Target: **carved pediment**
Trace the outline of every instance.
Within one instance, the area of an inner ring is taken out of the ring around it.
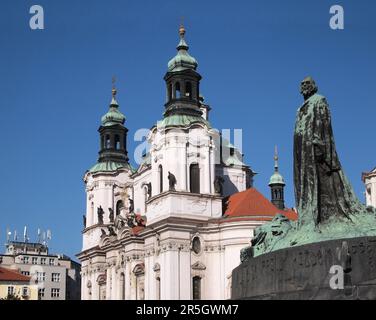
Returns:
[[[100,274],[97,279],[97,283],[100,285],[106,284],[106,274]]]
[[[190,267],[194,270],[206,270],[206,266],[202,263],[198,261],[198,262],[195,263]]]

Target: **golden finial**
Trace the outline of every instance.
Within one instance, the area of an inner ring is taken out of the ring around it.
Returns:
[[[184,37],[185,33],[184,22],[184,17],[181,17],[181,21],[179,31],[179,35],[182,37]]]
[[[112,96],[115,97],[117,93],[117,91],[115,85],[116,81],[116,77],[114,75],[112,78]]]

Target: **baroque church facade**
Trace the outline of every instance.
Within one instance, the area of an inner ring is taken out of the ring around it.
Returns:
[[[168,70],[164,78],[166,85],[166,100],[164,117],[152,127],[147,138],[150,148],[137,169],[133,168],[129,162],[127,150],[127,131],[125,119],[116,100],[116,88],[112,93],[112,100],[108,111],[102,118],[99,130],[100,148],[98,162],[83,175],[86,188],[86,213],[84,217],[83,246],[78,256],[82,264],[82,287],[81,298],[86,300],[173,299],[229,299],[231,290],[231,272],[240,262],[240,250],[249,245],[253,230],[262,223],[269,221],[278,213],[282,213],[294,219],[294,212],[284,210],[283,193],[284,181],[278,170],[277,158],[274,173],[269,183],[272,193],[272,203],[252,187],[254,171],[242,161],[242,154],[213,128],[209,121],[210,107],[205,104],[200,94],[200,75],[197,70],[198,63],[188,52],[188,46],[185,40],[185,30],[183,26],[179,30],[180,41],[177,47],[177,54],[168,64]]]

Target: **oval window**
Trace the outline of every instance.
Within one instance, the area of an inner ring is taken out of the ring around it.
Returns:
[[[192,242],[192,248],[194,253],[199,254],[201,250],[201,243],[199,237],[195,237]]]

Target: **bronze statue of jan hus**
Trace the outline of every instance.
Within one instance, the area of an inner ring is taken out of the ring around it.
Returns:
[[[336,151],[331,122],[329,107],[325,97],[317,94],[318,88],[312,78],[308,77],[301,82],[301,93],[304,98],[304,103],[298,110],[295,127],[294,138],[294,179],[296,204],[299,216],[299,225],[307,224],[313,221],[316,227],[321,223],[325,222],[332,217],[339,218],[343,217],[350,219],[350,215],[362,211],[362,206],[356,196],[343,171]]]

